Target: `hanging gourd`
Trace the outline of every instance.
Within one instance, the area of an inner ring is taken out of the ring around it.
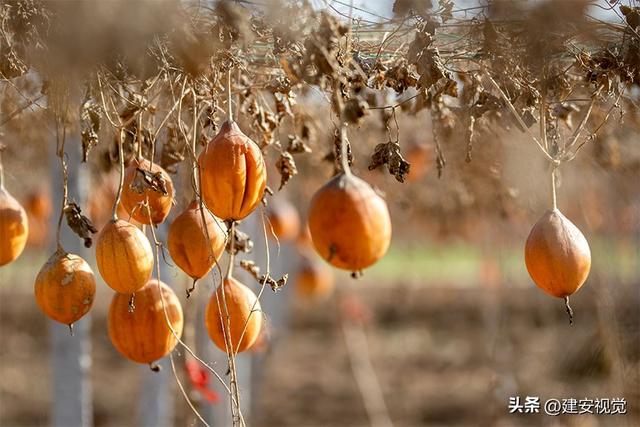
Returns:
[[[172,259],[185,273],[195,280],[202,278],[209,272],[220,258],[224,250],[226,242],[226,226],[205,209],[203,214],[197,201],[193,201],[171,224],[168,235],[168,248]]]
[[[268,227],[268,236],[274,236],[281,241],[287,241],[296,239],[300,232],[300,218],[297,210],[293,204],[287,200],[282,198],[278,199],[275,198],[271,200],[267,209]]]
[[[87,262],[78,255],[67,253],[59,248],[43,266],[37,275],[34,288],[36,301],[41,310],[49,317],[56,321],[70,326],[84,316],[91,308],[94,300],[96,285],[94,274]]]
[[[587,240],[577,227],[556,208],[545,212],[533,227],[527,239],[525,247],[525,263],[528,271],[535,284],[548,294],[565,300],[566,306],[572,322],[572,312],[569,305],[568,297],[577,291],[585,282],[589,274],[591,263],[591,254]]]
[[[318,259],[314,253],[302,255],[297,273],[294,277],[294,284],[298,295],[305,299],[318,300],[326,297],[331,294],[334,288],[334,274],[331,268],[325,263]]]
[[[127,294],[134,293],[144,286],[151,277],[154,261],[152,247],[147,237],[135,226],[126,221],[117,219],[109,221],[103,228],[98,237],[96,245],[96,260],[99,272],[107,285],[117,292]]]
[[[134,297],[135,307],[130,306],[130,296],[125,294],[114,294],[108,313],[108,334],[113,345],[123,356],[138,363],[151,364],[170,353],[175,347],[183,332],[183,314],[180,302],[171,287],[152,278],[143,288],[136,292]]]
[[[252,290],[232,277],[227,277],[213,294],[207,306],[205,314],[205,324],[211,339],[218,348],[226,352],[230,345],[233,353],[242,352],[252,347],[259,335],[263,324],[261,307],[256,295]]]
[[[255,209],[262,199],[266,186],[266,168],[262,154],[257,144],[244,134],[233,120],[228,120],[221,127],[220,131],[207,145],[200,155],[198,161],[201,177],[201,194],[208,209],[216,216],[225,221],[237,221],[246,217]]]
[[[308,221],[309,229],[314,246],[321,257],[336,267],[357,272],[375,263],[385,254],[390,244],[391,236],[391,221],[386,203],[366,182],[350,173],[340,173],[318,190],[311,200]]]
[[[122,192],[122,205],[133,219],[144,224],[158,224],[163,222],[169,214],[173,202],[174,194],[173,184],[169,175],[162,167],[155,163],[152,165],[147,159],[136,159],[126,169],[124,175],[124,184]],[[148,200],[148,207],[144,205]]]
[[[26,212],[17,200],[0,184],[0,266],[6,265],[18,258],[23,251],[26,244],[29,232],[29,225]]]

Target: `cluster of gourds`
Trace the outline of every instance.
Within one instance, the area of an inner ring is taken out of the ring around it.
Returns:
[[[266,186],[266,168],[260,148],[230,119],[223,124],[217,136],[209,142],[198,158],[202,202],[194,200],[170,225],[167,244],[174,263],[195,281],[205,276],[219,260],[226,246],[227,226],[248,216],[262,200]],[[96,258],[99,271],[106,284],[116,291],[108,313],[108,333],[116,349],[126,357],[140,363],[151,363],[170,353],[179,340],[184,326],[180,302],[169,286],[152,278],[154,259],[152,246],[143,232],[133,224],[115,216],[101,230],[96,243]],[[335,267],[356,272],[372,265],[386,253],[391,240],[391,223],[386,203],[369,185],[346,168],[320,188],[311,200],[307,222],[311,240],[318,254]],[[583,235],[554,205],[535,225],[526,243],[525,259],[528,270],[535,283],[549,294],[566,299],[585,282],[590,266],[589,247]],[[48,317],[70,326],[87,313],[93,304],[96,282],[90,267],[81,257],[66,252],[60,246],[40,270],[35,281],[35,295],[38,305]],[[232,277],[231,269],[211,297],[206,310],[205,323],[212,341],[223,351],[241,352],[251,347],[261,334],[263,319],[258,298],[252,290]],[[124,171],[121,201],[130,218],[142,224],[157,225],[166,219],[173,203],[174,191],[170,176],[158,165],[143,159],[135,159]],[[0,188],[0,265],[7,264],[19,256],[27,240],[28,222],[24,209],[4,188]],[[322,264],[318,265],[311,256],[304,256],[298,279],[300,289],[307,294],[329,292],[334,280]],[[288,220],[287,207],[269,210],[274,234],[289,238],[299,227],[299,219]],[[164,191],[135,185],[136,175],[142,171],[159,175],[164,183]]]

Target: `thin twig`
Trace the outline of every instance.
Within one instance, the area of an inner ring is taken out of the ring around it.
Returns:
[[[3,147],[0,147],[0,191],[5,190],[4,181],[4,169],[2,159],[2,155]]]
[[[118,188],[112,211],[112,218],[113,222],[118,221],[118,214],[117,216],[118,207],[120,203],[123,191],[125,170],[124,165],[124,155],[123,144],[124,132],[121,127],[118,140],[119,154],[119,181]]]
[[[509,99],[504,92],[497,83],[491,76],[488,72],[484,71],[487,78],[500,94],[504,101],[523,131],[529,134],[532,139],[540,149],[548,160],[553,160],[553,157],[546,151],[544,147],[536,137],[532,134],[530,129],[526,125],[521,117]]]
[[[15,110],[9,114],[8,115],[1,123],[0,121],[0,127],[4,126],[6,123],[10,122],[13,118],[21,113],[26,109],[30,108],[31,106],[35,105],[39,106],[40,105],[36,103],[46,95],[42,94],[36,98],[32,99],[29,99],[26,103]]]
[[[582,119],[579,125],[576,129],[569,143],[566,147],[564,151],[570,150],[575,145],[583,130],[590,116],[597,97],[603,87],[601,85],[596,92],[592,96],[591,102],[590,103],[585,114]]]
[[[228,71],[227,76],[227,108],[228,110],[227,113],[229,123],[234,121],[233,114],[231,88],[231,67]]]
[[[173,353],[170,353],[169,356],[173,375],[180,390],[182,395],[190,408],[199,420],[201,422],[207,427],[210,426],[201,415],[195,407],[191,401],[184,388],[178,376],[174,360]]]

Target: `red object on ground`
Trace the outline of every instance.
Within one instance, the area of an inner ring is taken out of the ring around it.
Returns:
[[[195,360],[190,360],[185,364],[189,379],[192,385],[202,396],[205,400],[212,404],[218,403],[220,400],[219,394],[215,391],[208,388],[210,375],[208,371],[198,362]]]

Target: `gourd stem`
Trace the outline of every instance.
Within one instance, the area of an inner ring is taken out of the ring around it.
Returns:
[[[232,105],[231,84],[231,69],[229,69],[227,75],[227,99],[228,107],[227,105],[228,113],[228,120],[229,122],[233,122],[233,112]]]
[[[64,215],[64,210],[68,201],[68,171],[65,159],[65,150],[66,128],[63,126],[62,136],[61,141],[59,133],[60,119],[59,116],[56,124],[59,146],[57,154],[60,159],[61,168],[63,176],[63,193],[60,214],[58,219],[56,235],[56,240],[57,252],[63,252],[64,250],[61,243],[61,232],[62,222]]]
[[[123,135],[123,129],[121,128],[120,132],[120,136],[118,145],[119,153],[119,160],[120,172],[118,189],[114,203],[112,211],[112,219],[114,222],[118,220],[117,212],[118,206],[120,203],[122,195],[124,183],[124,162],[123,141],[122,143]]]
[[[551,189],[552,207],[554,210],[557,209],[557,205],[556,186],[556,174],[555,174],[557,166],[554,164],[552,164],[551,171]]]
[[[129,300],[128,309],[129,313],[133,313],[135,310],[135,293],[132,293]]]
[[[2,148],[0,145],[0,190],[4,190],[5,189],[4,184],[4,170],[2,160]]]
[[[196,201],[199,201],[199,195],[200,189],[198,176],[199,172],[198,161],[197,162],[196,152],[198,124],[198,117],[199,115],[197,107],[197,102],[196,95],[194,90],[192,90],[193,106],[194,115],[193,126],[193,138],[192,142],[193,162],[193,171],[192,175],[194,192]],[[195,287],[195,280],[194,285]]]
[[[192,286],[186,290],[186,298],[189,299],[193,291],[195,290],[197,281],[198,279],[193,277]]]
[[[346,125],[342,122],[340,130],[341,165],[344,173],[349,176],[351,175],[351,171],[349,165],[348,159],[347,140],[347,134]]]
[[[569,324],[572,325],[573,325],[573,311],[569,303],[569,297],[565,295],[564,299],[566,311],[569,316]]]
[[[343,118],[343,104],[338,82],[334,80],[333,96],[337,115],[340,122],[340,131],[339,129],[341,166],[344,174],[350,177],[351,173],[347,156],[347,132],[346,125]]]
[[[229,263],[227,271],[225,277],[227,279],[231,279],[234,265],[235,253],[235,223],[232,219],[230,229],[229,227],[230,233],[230,250]]]

